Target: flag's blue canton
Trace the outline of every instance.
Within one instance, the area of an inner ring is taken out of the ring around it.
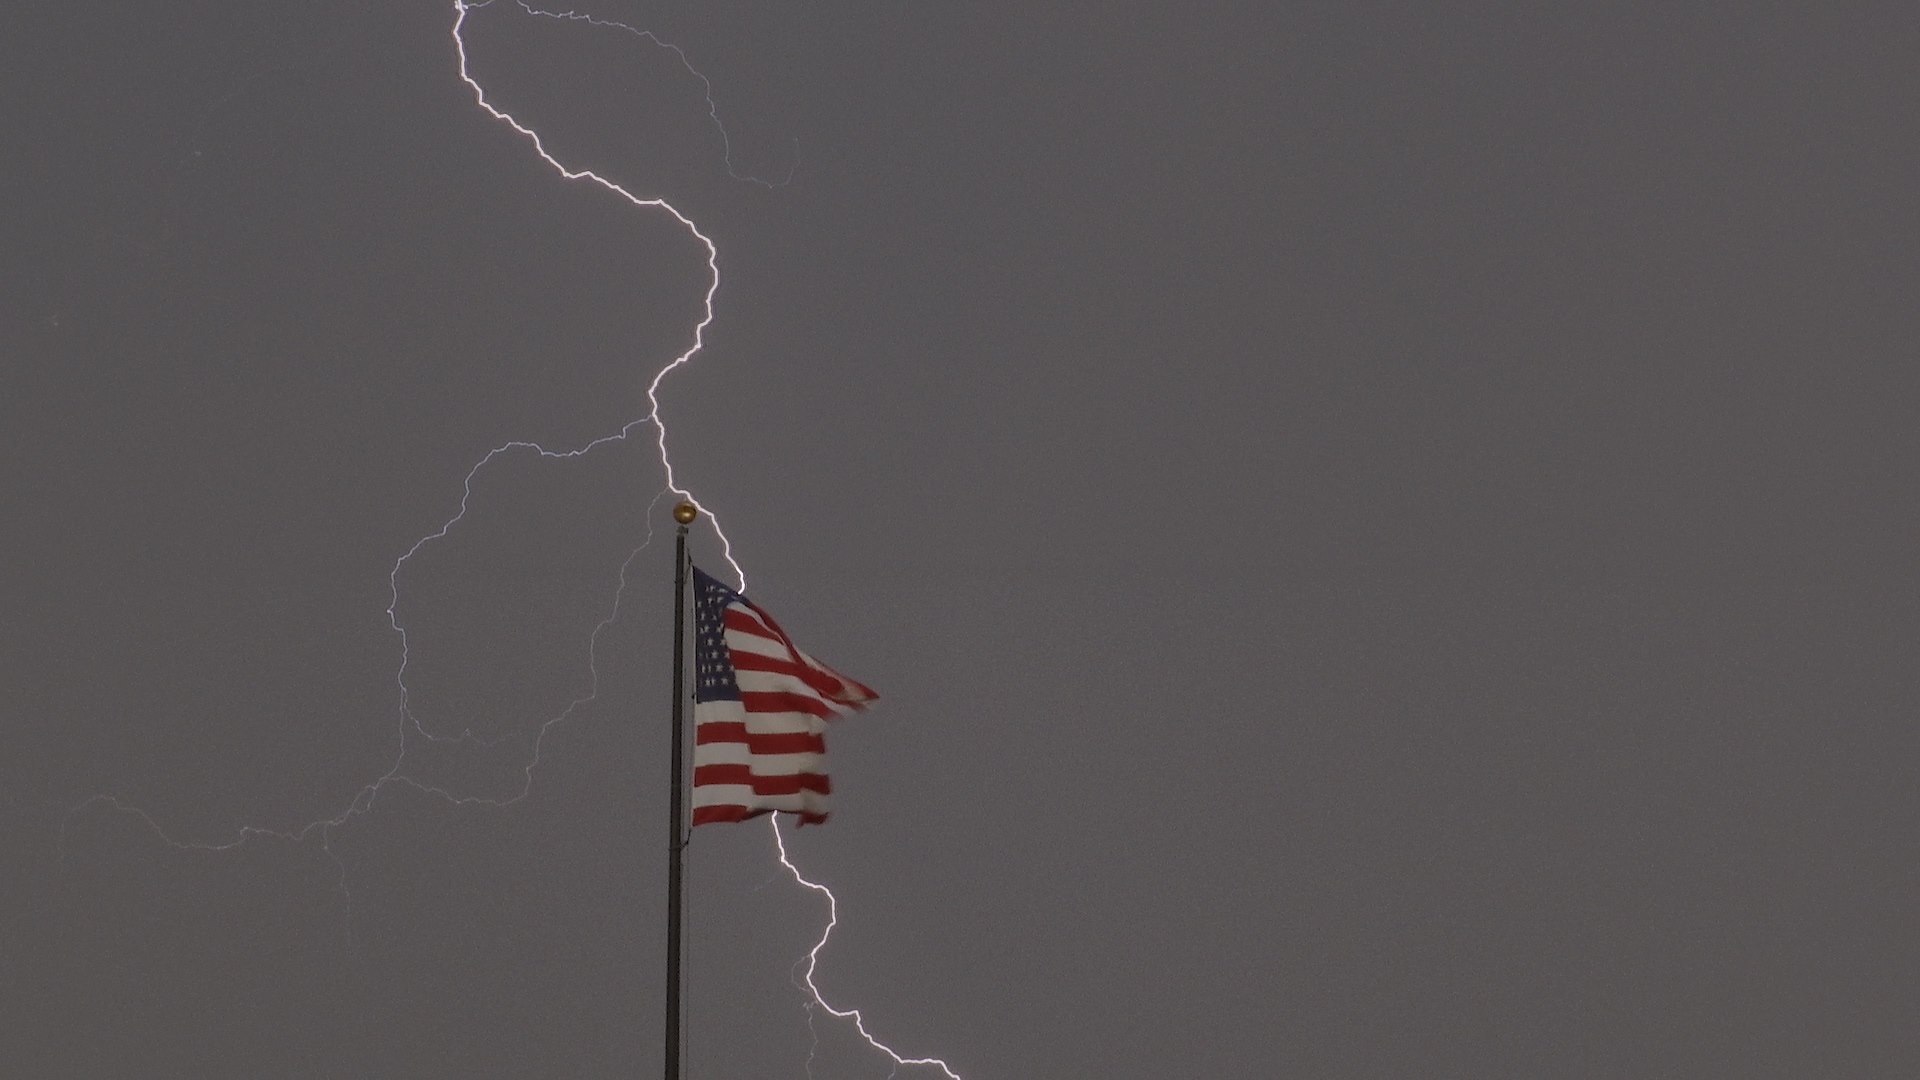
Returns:
[[[743,598],[739,594],[697,568],[693,568],[696,581],[695,701],[741,700],[736,671],[724,638],[724,612],[728,605]]]

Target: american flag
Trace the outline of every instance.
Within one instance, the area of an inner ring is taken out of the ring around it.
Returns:
[[[799,650],[769,615],[739,593],[695,567],[696,597],[693,824],[741,820],[772,811],[796,813],[802,825],[826,820],[830,787],[824,768],[826,718],[860,708],[877,696],[871,689],[836,672]]]

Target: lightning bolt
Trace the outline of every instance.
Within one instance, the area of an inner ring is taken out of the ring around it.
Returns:
[[[694,328],[693,341],[687,350],[656,371],[645,392],[651,409],[644,419],[629,423],[618,435],[605,437],[576,452],[584,453],[605,442],[623,439],[639,424],[651,424],[657,433],[656,443],[669,491],[694,502],[691,492],[677,484],[667,445],[667,430],[657,393],[666,376],[689,362],[704,345],[704,333],[714,319],[713,301],[720,284],[717,246],[691,219],[662,198],[644,198],[590,170],[569,168],[548,152],[540,135],[491,103],[480,83],[471,75],[462,31],[469,12],[492,4],[492,0],[477,4],[454,0],[456,16],[450,33],[457,52],[459,78],[471,89],[477,106],[527,139],[541,159],[567,180],[587,180],[619,196],[637,208],[665,210],[705,248],[710,281],[703,298],[703,315]],[[746,592],[746,574],[732,555],[732,545],[712,511],[702,507],[723,547],[723,555],[740,584],[740,591]],[[528,12],[566,19],[566,14],[544,13],[522,4]],[[686,55],[676,48],[683,61]]]
[[[951,1080],[963,1080],[944,1060],[932,1057],[906,1058],[868,1032],[859,1008],[839,1009],[826,1002],[814,979],[821,953],[838,923],[838,903],[835,895],[827,886],[806,878],[789,857],[776,815],[769,816],[779,860],[799,885],[823,895],[828,900],[829,919],[820,936],[804,958],[806,967],[803,976],[804,988],[811,996],[813,1004],[838,1019],[851,1020],[856,1030],[869,1045],[887,1055],[893,1061],[896,1073],[900,1066],[928,1066],[938,1068]],[[812,1075],[812,1058],[810,1054],[807,1074]]]
[[[600,635],[618,619],[632,561],[652,543],[652,509],[669,493],[699,504],[690,491],[676,481],[659,394],[667,375],[691,362],[704,345],[720,281],[717,245],[688,217],[663,198],[645,198],[590,170],[569,168],[550,153],[540,135],[492,103],[470,70],[463,30],[470,12],[492,5],[495,0],[454,0],[451,36],[458,62],[458,73],[479,108],[526,139],[536,154],[565,180],[592,182],[640,209],[665,211],[705,249],[708,283],[690,346],[656,371],[646,387],[648,413],[610,434],[573,449],[553,450],[530,441],[510,441],[492,449],[466,472],[459,508],[437,530],[418,539],[395,562],[389,574],[388,622],[401,641],[401,661],[395,677],[400,699],[396,754],[388,770],[359,789],[340,812],[288,830],[243,824],[229,841],[215,842],[175,839],[150,813],[111,794],[96,794],[69,808],[60,820],[56,865],[65,865],[68,828],[75,817],[98,805],[141,820],[162,843],[177,850],[213,853],[238,849],[257,837],[299,844],[318,834],[321,850],[337,869],[350,945],[353,901],[348,869],[331,847],[334,833],[358,816],[370,814],[387,785],[400,784],[457,806],[507,807],[528,796],[548,733],[598,696],[597,652]],[[622,561],[612,603],[588,638],[589,685],[586,693],[546,720],[537,731],[518,791],[506,796],[464,795],[411,778],[403,770],[415,738],[431,743],[481,742],[470,728],[455,736],[430,733],[412,712],[407,676],[412,653],[407,630],[399,617],[400,577],[409,562],[431,543],[444,539],[467,515],[476,477],[502,455],[527,452],[556,462],[579,458],[609,444],[625,441],[642,427],[651,427],[667,486],[648,504],[646,537]],[[829,921],[806,956],[804,977],[797,982],[809,996],[809,1028],[814,1008],[852,1024],[861,1038],[892,1061],[895,1074],[906,1065],[936,1068],[950,1080],[962,1080],[945,1061],[932,1057],[908,1058],[876,1038],[868,1029],[859,1008],[840,1009],[825,1000],[814,979],[820,956],[838,923],[838,899],[828,887],[805,876],[791,860],[776,815],[768,815],[779,861],[800,886],[827,898]],[[625,31],[671,51],[704,88],[709,117],[720,134],[729,176],[772,188],[791,180],[792,168],[779,184],[734,171],[731,142],[720,120],[710,81],[694,67],[684,51],[646,30],[572,11],[550,11],[516,0],[517,6],[530,15]],[[732,544],[709,507],[701,506],[742,593],[748,586],[745,572],[734,556]],[[811,1077],[814,1056],[810,1052],[806,1068]]]

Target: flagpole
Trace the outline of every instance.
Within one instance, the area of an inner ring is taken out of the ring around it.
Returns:
[[[686,546],[688,527],[696,518],[699,510],[690,501],[682,501],[673,508],[673,518],[677,521],[671,725],[670,836],[668,852],[668,934],[666,967],[665,1080],[681,1080],[681,1034],[683,857],[686,844],[684,816],[684,656],[686,593],[688,560]]]

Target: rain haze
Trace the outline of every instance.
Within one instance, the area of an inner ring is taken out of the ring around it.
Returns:
[[[580,11],[658,38],[494,2],[465,14],[470,73],[560,161],[671,204],[716,245],[719,285],[700,351],[660,385],[675,480],[717,516],[756,599],[810,652],[878,690],[880,702],[830,732],[833,820],[786,835],[796,864],[840,897],[817,985],[904,1056],[939,1056],[964,1080],[1920,1076],[1916,529],[1920,25],[1902,5],[832,4],[594,2]],[[1,211],[0,1075],[40,1078],[505,1078],[657,1075],[662,1041],[672,522],[651,426],[647,383],[694,342],[710,280],[705,247],[673,214],[560,175],[461,81],[451,0],[26,4],[0,30],[8,196]],[[795,987],[827,906],[782,869],[765,819],[697,829],[689,852],[687,1076],[917,1080]],[[698,564],[732,577],[706,521],[690,537]]]

